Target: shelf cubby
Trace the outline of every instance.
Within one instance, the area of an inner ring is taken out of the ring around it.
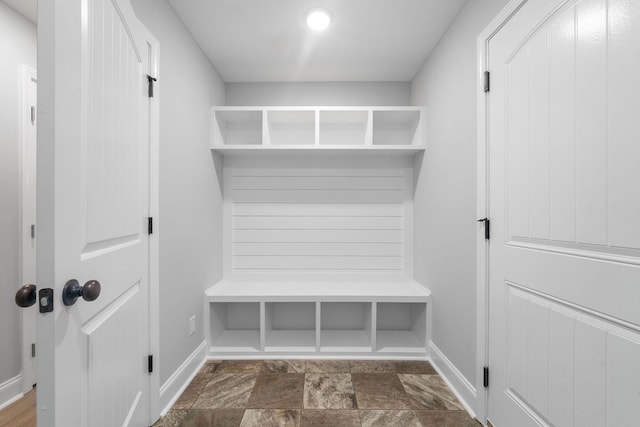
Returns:
[[[320,352],[372,352],[372,304],[368,302],[321,302]]]
[[[258,356],[297,357],[334,357],[398,358],[407,357],[427,357],[430,332],[430,291],[416,282],[403,276],[359,275],[350,277],[350,282],[333,275],[316,276],[310,273],[287,275],[261,273],[225,277],[205,292],[209,330],[207,336],[210,343],[209,357],[254,357]]]
[[[260,339],[260,304],[257,302],[223,302],[219,303],[210,303],[210,319],[211,351],[228,352],[257,352],[261,351]]]
[[[397,303],[377,302],[376,325],[376,350],[380,352],[396,352],[407,353],[416,352],[420,353],[424,352],[427,345],[426,312],[426,305],[421,303]]]
[[[421,116],[420,111],[414,110],[395,110],[393,111],[373,111],[373,145],[421,145]]]
[[[310,110],[294,111],[277,111],[267,111],[267,119],[269,131],[268,144],[275,145],[283,145],[300,146],[315,145],[315,111]]]
[[[213,115],[212,135],[213,139],[213,146],[235,146],[239,145],[246,146],[255,146],[262,145],[263,125],[263,111],[259,110],[214,110]]]
[[[265,305],[265,333],[266,337],[265,352],[316,352],[316,304],[313,302],[267,302]]]
[[[370,144],[370,131],[368,131],[369,111],[326,111],[320,110],[319,115],[319,145],[343,145],[347,146],[356,145],[365,145]]]
[[[301,156],[334,157],[357,156],[362,158],[376,156],[387,158],[396,157],[411,157],[425,150],[424,131],[424,108],[412,106],[384,106],[380,107],[354,106],[321,107],[301,106],[214,106],[212,110],[211,150],[225,157],[282,157]]]

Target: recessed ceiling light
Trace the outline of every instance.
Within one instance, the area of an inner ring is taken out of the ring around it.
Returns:
[[[331,21],[331,17],[329,13],[325,10],[319,9],[314,9],[307,13],[306,18],[306,22],[309,27],[310,28],[317,31],[322,31],[326,29],[330,25]]]

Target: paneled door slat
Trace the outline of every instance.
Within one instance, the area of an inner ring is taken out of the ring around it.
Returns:
[[[526,49],[521,49],[511,61],[508,68],[508,101],[509,121],[510,125],[506,129],[508,142],[507,149],[507,166],[508,170],[506,179],[508,207],[508,228],[509,238],[517,237],[529,237],[529,165],[527,156],[529,149],[529,126],[528,122],[529,110],[528,95],[529,91],[528,70],[528,59]]]
[[[576,242],[575,232],[576,210],[575,192],[576,178],[575,154],[576,146],[575,95],[575,84],[567,84],[575,80],[575,8],[570,8],[561,14],[550,25],[551,38],[549,47],[550,53],[550,99],[549,103],[550,133],[550,239],[557,241]]]
[[[558,426],[568,426],[573,425],[574,413],[574,371],[571,367],[574,363],[574,320],[556,309],[551,309],[549,319],[549,342],[548,346],[549,352],[549,413],[548,418],[551,423]]]
[[[602,245],[608,245],[607,194],[608,183],[607,170],[607,143],[607,39],[606,0],[583,0],[577,4],[577,35],[578,39],[576,49],[576,113],[576,237],[578,242]]]
[[[609,0],[608,75],[608,165],[608,187],[609,203],[608,216],[609,244],[613,246],[640,249],[640,174],[640,168],[637,163],[640,158],[640,91],[640,61],[630,59],[640,57],[640,2],[630,0]]]
[[[549,29],[537,33],[531,40],[528,47],[529,65],[529,196],[530,200],[529,213],[529,238],[549,239],[549,221],[550,217],[549,202],[549,145],[550,121],[549,106],[550,98]]]
[[[578,319],[575,328],[575,360],[574,364],[575,376],[575,410],[574,417],[576,426],[589,425],[595,425],[602,426],[606,425],[605,416],[606,388],[606,332]]]

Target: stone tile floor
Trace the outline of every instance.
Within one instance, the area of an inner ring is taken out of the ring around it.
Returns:
[[[316,426],[339,427],[361,426],[400,427],[479,427],[479,423],[469,417],[460,403],[428,362],[417,361],[265,360],[261,361],[208,361],[173,406],[167,415],[156,423],[154,427],[196,427],[214,426],[227,427]]]

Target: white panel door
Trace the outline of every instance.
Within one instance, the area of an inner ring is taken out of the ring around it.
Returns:
[[[149,239],[146,226],[149,209],[149,102],[146,85],[149,62],[148,34],[136,18],[128,0],[65,0],[39,3],[39,91],[40,108],[38,166],[38,216],[39,220],[38,283],[40,289],[50,287],[54,289],[54,312],[38,316],[38,341],[41,349],[38,361],[38,426],[149,426],[149,375],[146,370],[149,348]],[[63,287],[69,279],[76,279],[81,285],[90,280],[100,281],[102,289],[99,298],[91,303],[79,298],[75,305],[65,306],[62,300]]]
[[[496,427],[547,425],[562,426],[640,426],[640,279],[640,78],[640,3],[636,0],[528,0],[489,42],[489,68],[491,72],[491,91],[489,95],[490,209],[493,230],[490,242],[489,355],[491,382],[489,389],[489,418]]]

